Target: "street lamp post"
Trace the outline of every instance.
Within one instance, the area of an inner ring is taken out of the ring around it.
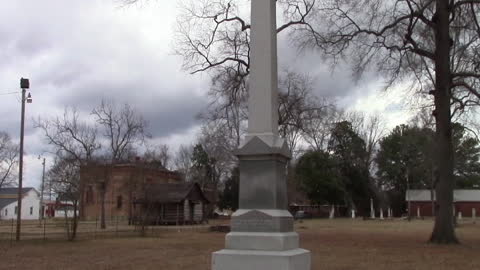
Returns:
[[[22,195],[23,166],[24,131],[25,106],[25,100],[27,103],[31,103],[31,97],[30,93],[26,99],[26,89],[29,89],[29,79],[21,78],[20,82],[20,86],[22,90],[21,107],[21,117],[20,138],[20,142],[19,165],[19,180],[17,204],[17,216],[16,237],[16,241],[20,241],[21,225],[21,219],[22,199]]]

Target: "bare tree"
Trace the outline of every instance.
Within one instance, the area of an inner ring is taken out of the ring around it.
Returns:
[[[97,137],[97,127],[79,119],[79,114],[75,108],[66,107],[63,116],[47,119],[38,118],[35,122],[35,127],[41,129],[45,136],[46,141],[52,148],[54,153],[55,153],[59,156],[67,156],[71,159],[75,160],[80,164],[85,164],[90,161],[91,161],[94,155],[101,147]]]
[[[134,146],[138,143],[143,143],[147,135],[146,131],[147,123],[130,105],[126,104],[120,107],[111,101],[102,100],[101,104],[97,107],[93,109],[92,113],[97,123],[101,126],[103,133],[108,145],[107,155],[113,163],[126,159]]]
[[[249,55],[250,51],[249,42],[250,25],[242,7],[249,1],[221,0],[212,0],[190,1],[182,1],[181,14],[178,19],[176,37],[176,52],[184,58],[184,68],[194,73],[217,70],[224,72],[232,70],[240,79],[249,74]],[[284,15],[283,22],[276,31],[281,32],[294,25],[304,24],[312,9],[314,1],[294,0],[280,0],[279,3]]]
[[[334,101],[325,98],[317,100],[318,105],[311,109],[304,112],[304,123],[302,129],[302,138],[308,145],[312,149],[316,151],[326,151],[328,146],[331,130],[337,122],[341,121],[344,114],[343,110],[339,109],[336,105]]]
[[[178,150],[175,156],[174,161],[174,166],[177,171],[181,172],[184,176],[185,181],[187,181],[187,182],[192,180],[191,172],[192,164],[192,158],[193,146],[189,145],[181,145]]]
[[[224,122],[219,122],[215,123],[211,122],[202,127],[202,130],[198,142],[203,148],[210,158],[215,160],[215,171],[212,182],[216,185],[229,174],[231,170],[235,166],[237,159],[233,153],[238,148],[235,138],[230,137],[228,133],[223,127]]]
[[[47,119],[39,118],[35,123],[36,127],[42,129],[44,133],[48,144],[52,146],[53,150],[57,156],[71,160],[74,165],[79,167],[103,159],[108,160],[109,165],[135,155],[135,147],[137,143],[143,143],[145,137],[146,121],[140,116],[128,105],[119,108],[112,102],[103,102],[91,112],[97,124],[90,124],[89,122],[80,120],[80,116],[75,108],[66,108],[62,117]],[[106,187],[110,177],[110,170],[104,166],[103,177],[99,177],[97,185],[100,191],[102,204],[101,211],[101,227],[105,229],[105,195]],[[102,128],[106,143],[108,144],[103,154],[103,158],[98,154],[101,147],[100,139],[98,137],[98,125]]]
[[[135,145],[145,143],[147,122],[128,104],[119,107],[112,101],[108,101],[102,100],[101,104],[97,107],[93,109],[92,114],[97,122],[101,127],[106,142],[108,146],[104,154],[108,164],[111,166],[118,162],[126,160],[135,152]],[[105,174],[99,181],[98,186],[100,191],[101,203],[101,228],[104,229],[106,228],[105,216],[106,190],[111,177],[111,169],[105,166]]]
[[[19,150],[17,145],[12,142],[10,136],[6,133],[0,131],[0,188],[7,186],[14,185],[16,177],[16,170],[18,163],[18,156]]]
[[[412,126],[417,126],[423,128],[428,128],[434,130],[435,126],[435,120],[432,114],[432,108],[430,107],[423,107],[418,111],[416,115],[414,115],[410,121],[409,125]]]
[[[202,122],[207,123],[223,122],[223,127],[228,132],[230,137],[235,139],[237,145],[240,145],[241,139],[246,130],[247,120],[247,91],[243,88],[247,86],[241,86],[241,92],[236,94],[233,96],[228,95],[228,91],[223,91],[230,86],[228,80],[233,78],[220,78],[223,80],[227,80],[220,83],[214,82],[208,94],[211,101],[206,110],[200,113],[197,118],[201,120]]]
[[[181,6],[181,12],[178,18],[175,40],[175,52],[184,59],[183,68],[192,73],[207,72],[212,75],[212,86],[209,92],[212,101],[212,105],[207,112],[202,115],[202,119],[214,121],[221,119],[225,122],[225,126],[236,140],[239,146],[241,137],[246,128],[249,66],[250,66],[250,31],[249,16],[244,7],[249,2],[245,0],[205,0],[197,1],[183,0]],[[295,25],[304,24],[312,8],[311,1],[295,0],[280,0],[279,3],[284,14],[283,23],[276,29],[279,33]],[[290,106],[283,106],[284,116],[290,116]],[[288,124],[288,129],[295,125],[294,120],[291,118],[283,123]],[[293,144],[298,140],[298,134],[290,136],[289,141]],[[292,101],[292,98],[284,98],[283,101]]]
[[[63,205],[65,213],[65,224],[68,240],[71,241],[75,240],[78,226],[78,206],[80,195],[80,165],[78,160],[60,156],[57,156],[54,164],[47,174],[47,183],[58,196],[57,198],[58,204],[63,202],[68,205]],[[73,217],[68,217],[67,213],[69,209],[69,203],[72,203]]]
[[[198,182],[200,186],[207,196],[210,202],[206,210],[208,214],[212,214],[218,198],[218,191],[223,182],[230,174],[233,168],[236,166],[237,160],[232,152],[238,147],[235,139],[229,136],[229,132],[224,126],[224,121],[208,122],[203,126],[197,142],[192,152],[192,165],[189,172],[191,179]]]
[[[386,129],[385,123],[379,114],[375,114],[369,116],[366,120],[363,130],[360,135],[364,140],[366,144],[367,157],[366,161],[367,163],[366,167],[372,172],[372,167],[374,163],[374,159],[378,150],[378,146],[379,142],[383,137],[385,133]]]
[[[374,160],[380,139],[384,136],[386,129],[385,123],[379,114],[366,115],[365,113],[359,112],[349,112],[345,114],[344,118],[351,123],[354,130],[365,142],[366,157],[365,158],[366,166],[372,175],[372,171],[374,163]]]
[[[293,72],[288,70],[281,73],[281,77],[279,81],[279,105],[278,110],[279,120],[279,134],[286,139],[291,151],[296,155],[298,143],[302,140],[303,134],[302,130],[309,124],[305,123],[315,114],[311,112],[322,110],[326,106],[331,106],[330,101],[325,98],[318,98],[313,93],[312,80],[309,76]],[[243,92],[242,95],[237,97],[223,96],[224,92],[219,89],[217,98],[212,97],[212,102],[206,111],[201,114],[199,118],[207,125],[222,126],[222,134],[233,139],[236,147],[239,147],[242,136],[246,133],[247,125],[247,92]]]
[[[480,81],[480,66],[478,10],[480,1],[446,0],[401,0],[391,1],[369,0],[356,1],[343,0],[322,2],[314,7],[316,22],[311,22],[307,27],[297,27],[296,40],[300,40],[300,46],[317,48],[335,63],[339,60],[348,58],[353,65],[354,74],[359,78],[367,68],[373,67],[387,78],[387,87],[400,82],[412,82],[412,89],[420,93],[433,94],[434,114],[436,121],[437,164],[438,168],[436,193],[438,210],[436,214],[435,224],[430,241],[436,243],[457,243],[453,223],[452,211],[453,203],[453,152],[451,118],[458,111],[477,104],[480,96],[478,85]]]
[[[78,171],[82,165],[90,164],[101,146],[97,137],[97,127],[79,119],[79,115],[75,108],[70,108],[66,107],[62,117],[58,117],[47,119],[38,118],[35,122],[35,126],[43,131],[47,143],[51,146],[53,151],[57,157],[58,168],[54,168],[60,175],[69,171],[62,172],[61,164],[68,165],[68,169],[73,173],[74,169],[69,167],[77,166]],[[77,192],[70,192],[69,195],[78,195],[79,197],[75,198],[79,201],[80,209],[84,203],[81,197],[82,191],[80,190]],[[80,183],[74,183],[71,181],[80,181],[80,177],[74,178],[68,180],[73,187],[80,189]],[[59,189],[57,184],[56,188],[51,181],[47,184],[51,189],[55,188]]]
[[[318,98],[312,94],[312,82],[310,77],[305,75],[301,75],[290,71],[286,71],[281,78],[279,82],[279,102],[278,112],[279,134],[286,139],[288,145],[294,156],[296,155],[297,145],[302,136],[302,131],[305,127],[311,112],[313,111],[320,110],[323,104],[320,103]]]
[[[167,169],[171,169],[172,167],[172,155],[168,145],[164,144],[158,144],[160,145],[153,146],[151,145],[147,146],[147,149],[144,154],[144,160],[147,162],[160,162],[160,163],[163,167]]]

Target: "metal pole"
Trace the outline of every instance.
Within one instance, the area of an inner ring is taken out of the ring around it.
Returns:
[[[18,188],[17,209],[17,218],[16,237],[16,241],[20,240],[21,229],[21,225],[22,195],[22,191],[23,169],[23,162],[24,134],[24,128],[25,106],[25,99],[26,89],[24,88],[22,89],[21,110],[21,121],[20,134],[20,138],[19,173],[19,184]]]
[[[42,163],[43,167],[42,178],[41,188],[40,203],[40,212],[39,219],[42,220],[44,219],[44,211],[45,213],[43,202],[44,191],[44,187],[45,169],[45,158],[43,158],[43,162]]]

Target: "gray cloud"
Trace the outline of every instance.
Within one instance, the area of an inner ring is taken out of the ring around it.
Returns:
[[[8,88],[17,88],[19,76],[11,75],[23,73],[30,78],[35,103],[27,107],[27,117],[49,116],[61,113],[65,106],[74,106],[86,116],[103,99],[113,100],[119,103],[129,103],[145,116],[151,127],[153,136],[164,136],[188,130],[194,124],[194,117],[205,105],[207,101],[200,93],[205,90],[207,80],[190,77],[180,71],[180,59],[168,55],[169,36],[164,36],[159,39],[150,39],[151,32],[145,32],[151,20],[147,20],[139,9],[119,9],[115,1],[91,1],[88,6],[80,1],[47,0],[40,4],[35,1],[27,1],[8,4],[2,15],[3,20],[17,21],[14,26],[4,23],[0,24],[1,41],[0,50],[5,52],[0,65],[0,70],[12,70],[11,74],[4,81],[10,80],[16,82],[8,84]],[[0,111],[13,113],[18,116],[0,120],[0,128],[14,134],[18,131],[19,105],[12,97],[8,97],[10,102],[0,100],[1,104]],[[30,20],[24,21],[13,20],[13,14],[21,12]],[[167,31],[165,24],[156,21],[159,31]],[[26,125],[28,136],[35,132],[30,125]],[[162,12],[157,2],[156,12]]]
[[[350,103],[360,97],[369,95],[378,88],[367,88],[372,80],[377,80],[375,74],[367,71],[361,80],[357,82],[353,80],[352,72],[347,63],[339,63],[334,67],[327,61],[323,59],[320,53],[314,50],[308,50],[300,51],[292,45],[288,37],[280,34],[278,47],[279,63],[279,68],[291,70],[303,74],[309,75],[313,80],[313,89],[315,94],[320,97],[332,98],[338,100],[340,105],[348,109]]]
[[[165,141],[178,145],[177,140],[189,140],[196,124],[194,118],[207,104],[208,76],[191,76],[180,70],[181,59],[171,55],[172,24],[175,23],[176,1],[152,1],[139,7],[119,8],[117,0],[42,0],[25,0],[21,1],[6,1],[0,10],[0,93],[18,91],[19,78],[23,76],[30,78],[34,103],[27,106],[26,123],[26,150],[33,162],[36,156],[46,149],[41,132],[33,128],[31,118],[55,116],[61,114],[65,106],[76,106],[82,115],[88,116],[94,106],[98,105],[102,98],[114,100],[119,104],[127,102],[139,111],[150,124],[150,129],[155,141]],[[284,35],[279,38],[279,59],[280,67],[311,75],[315,80],[314,90],[317,95],[341,99],[347,105],[357,98],[368,94],[369,89],[362,82],[358,85],[352,82],[348,68],[340,65],[333,75],[328,65],[323,64],[320,55],[311,52],[301,53],[291,46]],[[20,111],[19,94],[0,96],[0,130],[7,130],[13,138],[18,138]],[[27,175],[38,178],[38,172],[26,171]]]
[[[175,17],[174,3],[153,3],[139,7],[120,8],[118,1],[92,0],[87,2],[80,0],[46,0],[42,1],[27,0],[23,1],[6,1],[0,10],[0,93],[19,91],[19,77],[28,77],[31,82],[31,91],[34,102],[26,106],[25,143],[26,158],[35,163],[36,156],[48,149],[41,132],[33,128],[32,118],[60,116],[65,106],[76,106],[81,114],[88,117],[94,106],[98,105],[103,98],[112,100],[119,104],[128,103],[139,111],[150,124],[150,130],[155,139],[189,138],[179,134],[191,132],[192,128],[196,125],[194,117],[207,103],[204,93],[208,84],[207,78],[189,76],[180,70],[180,59],[168,54],[170,50],[171,26]],[[0,95],[0,129],[9,132],[14,140],[18,141],[20,116],[20,102],[19,94],[14,95]],[[27,166],[25,170],[26,178],[38,179],[38,166]]]

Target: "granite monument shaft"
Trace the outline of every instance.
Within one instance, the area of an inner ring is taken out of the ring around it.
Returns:
[[[286,143],[278,134],[278,88],[276,9],[276,0],[251,0],[251,23],[250,88],[248,104],[248,130],[244,141],[236,153],[239,159],[240,179],[239,209],[232,215],[231,226],[231,232],[226,236],[225,249],[213,253],[212,260],[212,270],[272,269],[281,270],[310,270],[310,252],[299,247],[298,235],[293,229],[293,217],[288,211],[286,176],[286,166],[290,156],[290,152]]]

